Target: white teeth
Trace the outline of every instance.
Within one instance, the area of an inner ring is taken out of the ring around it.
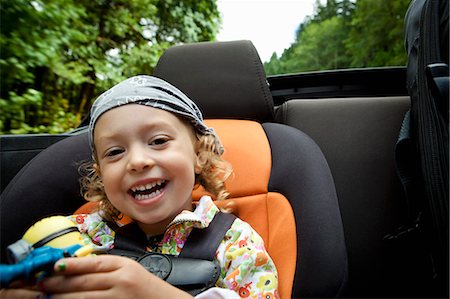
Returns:
[[[149,194],[147,194],[143,195],[139,194],[135,196],[135,199],[139,201],[142,200],[150,199],[151,198],[156,196],[160,194],[161,192],[160,190],[156,190],[156,191]]]
[[[141,185],[132,187],[131,190],[133,192],[139,191],[143,191],[148,190],[158,185],[159,186],[161,186],[164,182],[165,184],[165,180],[159,180],[145,185]]]

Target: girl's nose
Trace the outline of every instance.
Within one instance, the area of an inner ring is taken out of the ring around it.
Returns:
[[[155,165],[155,161],[150,157],[149,152],[142,148],[135,148],[130,151],[129,156],[127,167],[128,172],[140,172]]]

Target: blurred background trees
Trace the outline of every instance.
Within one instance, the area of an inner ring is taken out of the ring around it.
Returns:
[[[0,134],[47,133],[62,133],[77,127],[88,112],[91,102],[103,91],[127,77],[138,74],[151,74],[158,59],[167,48],[175,44],[214,40],[220,28],[221,19],[215,0],[1,0],[0,30]],[[299,24],[295,42],[279,57],[275,54],[264,65],[267,75],[331,69],[397,65],[406,65],[406,56],[403,47],[403,19],[410,0],[316,0],[314,14]]]
[[[1,72],[0,91],[0,133],[61,133],[77,127],[83,117],[87,114],[92,100],[101,92],[127,77],[138,74],[150,74],[162,52],[173,44],[214,40],[220,25],[220,17],[215,0],[175,0],[169,1],[155,0],[1,0],[0,68]]]
[[[411,0],[330,0],[322,1],[316,0],[314,14],[299,26],[295,42],[278,57],[275,52],[269,61],[264,64],[267,75],[276,74],[335,69],[383,66],[402,66],[406,64],[406,53],[403,46],[403,23],[405,14]]]

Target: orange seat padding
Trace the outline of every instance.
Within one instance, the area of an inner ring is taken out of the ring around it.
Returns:
[[[221,140],[225,148],[224,157],[233,166],[234,174],[226,181],[226,187],[230,194],[230,200],[216,201],[218,207],[224,207],[233,200],[234,214],[251,225],[262,236],[266,248],[277,268],[279,279],[279,293],[281,298],[290,298],[292,290],[297,254],[295,218],[289,201],[281,194],[268,191],[268,184],[272,165],[271,152],[269,143],[261,125],[257,122],[242,120],[217,120],[206,120],[207,125],[214,128]],[[96,203],[87,203],[78,209],[74,214],[89,213],[96,207]],[[202,188],[198,188],[193,191],[193,200],[197,200],[206,193]],[[132,220],[125,216],[121,221],[122,225],[128,223]]]
[[[234,214],[251,225],[263,239],[266,249],[273,260],[277,268],[279,281],[279,293],[281,298],[291,298],[291,295],[297,255],[296,233],[294,215],[289,202],[283,195],[273,192],[230,199],[236,202],[237,206],[237,210]],[[216,202],[219,207],[228,200]]]
[[[209,119],[204,122],[215,130],[223,144],[225,149],[223,156],[233,167],[233,174],[226,182],[226,189],[229,191],[232,198],[257,194],[267,193],[268,189],[268,182],[270,177],[271,165],[271,155],[270,146],[264,131],[259,123],[251,121],[241,120],[225,120]],[[193,191],[193,198],[196,200],[206,193],[201,187]]]

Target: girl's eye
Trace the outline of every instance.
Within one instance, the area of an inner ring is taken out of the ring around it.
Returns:
[[[109,151],[104,155],[108,157],[113,157],[118,155],[122,153],[124,151],[121,149],[113,149]]]
[[[162,145],[166,143],[170,139],[163,137],[159,137],[154,139],[150,142],[150,145]]]

